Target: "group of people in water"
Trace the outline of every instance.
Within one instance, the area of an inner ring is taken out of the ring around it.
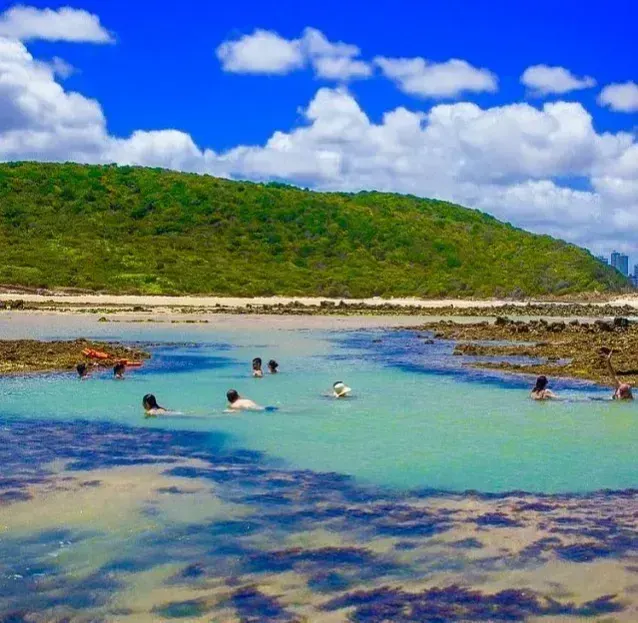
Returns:
[[[113,375],[116,380],[123,380],[126,367],[126,363],[123,361],[119,361],[114,364],[113,370]],[[76,365],[76,370],[80,380],[85,380],[89,378],[90,374],[89,368],[86,363],[83,362]]]
[[[226,394],[228,404],[225,412],[250,411],[276,411],[277,407],[264,407],[258,404],[249,398],[242,397],[236,389],[229,389]],[[159,404],[154,394],[146,394],[142,400],[142,404],[147,417],[157,416],[165,413],[169,413],[169,410]],[[351,394],[352,389],[342,381],[337,381],[333,383],[331,397],[339,399],[345,398]],[[252,376],[256,378],[263,378],[264,374],[262,368],[262,359],[258,357],[253,359],[252,364]],[[278,374],[279,363],[272,359],[267,364],[270,374]]]
[[[633,400],[632,388],[630,384],[621,382],[618,377],[612,363],[612,358],[613,350],[606,348],[602,348],[600,353],[604,360],[613,382],[615,389],[612,399],[628,401]],[[560,397],[548,388],[548,380],[546,376],[540,375],[537,379],[530,396],[533,400],[560,400]]]
[[[632,388],[630,384],[621,382],[618,377],[612,363],[612,357],[613,351],[607,348],[602,348],[600,353],[604,360],[613,382],[615,389],[612,400],[633,400]],[[228,404],[226,412],[247,411],[263,411],[276,410],[276,407],[262,407],[251,399],[241,396],[236,389],[229,389],[226,394]],[[548,387],[549,381],[545,375],[540,375],[537,379],[530,396],[533,400],[561,400],[560,396],[555,393]],[[147,394],[142,398],[142,403],[147,416],[155,416],[170,411],[159,405],[156,398],[153,394]],[[345,398],[351,393],[351,389],[342,381],[336,381],[333,385],[331,396],[335,398]],[[257,357],[252,360],[252,377],[257,378],[264,378],[262,358]],[[124,362],[118,362],[114,365],[113,374],[115,379],[123,379],[126,366]],[[79,378],[83,380],[89,377],[89,370],[86,363],[79,363],[76,368]],[[267,364],[268,372],[273,375],[279,373],[279,365],[276,360],[270,359]]]

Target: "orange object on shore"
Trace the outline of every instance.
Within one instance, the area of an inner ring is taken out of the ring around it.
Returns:
[[[82,351],[83,354],[88,357],[96,359],[107,359],[111,357],[107,354],[108,353],[87,348]]]
[[[142,361],[137,361],[125,360],[124,362],[127,367],[141,367],[143,363]]]

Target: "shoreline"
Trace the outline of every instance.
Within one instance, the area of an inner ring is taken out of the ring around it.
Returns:
[[[523,307],[531,305],[548,306],[590,305],[600,307],[608,306],[616,307],[629,306],[638,309],[638,295],[619,295],[615,296],[589,295],[576,296],[562,299],[527,298],[523,300],[516,300],[504,298],[445,298],[427,299],[415,297],[400,297],[392,298],[370,297],[362,299],[297,296],[267,296],[241,297],[206,295],[151,295],[79,293],[66,293],[61,291],[41,292],[27,292],[17,289],[0,288],[0,301],[22,300],[29,303],[42,304],[46,303],[89,306],[121,306],[174,307],[179,306],[205,308],[213,307],[242,308],[297,305],[311,307],[332,306],[362,306],[375,308],[394,307],[433,309],[452,307],[459,309],[475,308],[480,309],[491,309],[508,306]]]
[[[367,316],[410,317],[534,317],[591,318],[638,317],[638,296],[593,301],[586,298],[567,301],[543,300],[514,301],[503,299],[424,299],[410,298],[330,299],[319,297],[263,297],[241,298],[234,297],[156,296],[9,292],[0,288],[0,312],[53,312],[65,314],[100,314],[105,322],[111,314],[126,317],[132,314],[146,314],[156,318],[186,316],[202,318],[222,315],[273,316],[287,317],[302,316],[363,317]]]

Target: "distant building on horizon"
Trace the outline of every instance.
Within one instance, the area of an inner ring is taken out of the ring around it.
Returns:
[[[611,266],[615,268],[625,276],[629,276],[629,261],[628,256],[622,253],[615,251],[611,252]]]
[[[602,255],[598,255],[600,256],[596,256],[596,259],[607,265],[609,265],[609,260],[606,256]]]

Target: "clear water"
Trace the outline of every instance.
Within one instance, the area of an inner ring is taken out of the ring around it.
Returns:
[[[29,327],[1,324],[0,329],[5,336],[73,337],[79,335],[154,342],[152,362],[141,370],[130,372],[123,383],[103,373],[81,383],[72,375],[39,375],[0,379],[1,414],[19,418],[107,420],[136,426],[224,433],[228,446],[263,451],[267,456],[292,467],[349,474],[363,482],[400,489],[499,492],[517,490],[551,493],[637,487],[638,405],[586,400],[590,397],[608,397],[611,391],[586,384],[563,382],[553,386],[573,401],[539,404],[528,399],[529,381],[501,375],[463,370],[461,358],[452,356],[449,344],[426,344],[411,332],[271,330],[258,327],[240,330],[227,327],[176,325],[97,324],[94,319],[41,322]],[[226,391],[232,387],[261,404],[279,407],[275,413],[224,414]],[[159,402],[186,415],[144,420],[140,399],[148,391],[157,395]],[[259,380],[250,377],[250,360],[256,356],[278,359],[282,373]],[[353,389],[352,399],[337,401],[324,396],[335,380],[345,380]]]

